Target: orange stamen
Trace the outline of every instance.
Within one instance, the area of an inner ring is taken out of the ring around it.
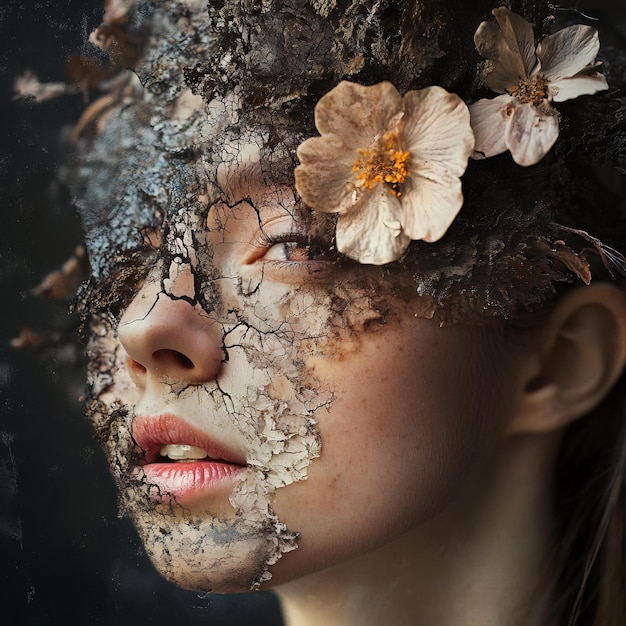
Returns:
[[[352,170],[357,173],[357,179],[361,181],[363,188],[370,190],[380,183],[386,184],[389,188],[390,193],[398,197],[402,195],[398,186],[405,182],[408,175],[407,164],[410,153],[399,150],[399,141],[395,133],[390,132],[373,144],[370,148],[357,150],[359,157],[354,164]]]
[[[517,99],[521,103],[530,103],[534,105],[539,105],[548,95],[548,81],[543,74],[538,74],[530,78],[521,80],[516,84],[506,90]]]

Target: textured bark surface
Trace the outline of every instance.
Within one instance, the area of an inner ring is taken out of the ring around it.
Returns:
[[[71,176],[85,226],[94,275],[105,276],[117,267],[112,250],[132,252],[142,245],[141,229],[155,228],[179,200],[187,189],[217,167],[225,137],[247,142],[245,127],[253,129],[273,177],[281,176],[291,184],[296,148],[303,139],[314,134],[313,108],[318,98],[344,78],[367,84],[389,79],[402,91],[438,84],[470,101],[489,95],[479,82],[481,59],[474,49],[473,34],[480,21],[490,18],[493,2],[386,1],[288,2],[260,2],[186,2],[121,3],[120,30],[107,41],[108,50],[120,50],[152,29],[134,69],[147,92],[120,80],[111,93],[116,110],[95,141],[82,138],[78,168]],[[596,168],[612,167],[625,174],[624,51],[600,49],[612,91],[560,104],[561,135],[554,150],[539,165],[522,170],[507,155],[470,165],[464,178],[465,206],[446,237],[433,245],[414,241],[403,263],[414,267],[418,292],[443,302],[463,292],[464,305],[506,316],[551,296],[553,282],[570,281],[570,272],[543,246],[532,243],[539,237],[553,241],[568,237],[551,226],[552,222],[589,230],[617,248],[625,235],[607,223],[606,233],[587,207],[602,197],[609,205],[621,180],[595,176]],[[546,2],[511,2],[509,6],[534,24],[537,38],[555,25]],[[181,97],[187,89],[202,97],[206,111],[182,114]],[[580,15],[559,16],[559,24],[580,21]],[[572,248],[578,252],[587,245],[574,236]],[[536,268],[521,273],[516,270],[520,263]],[[453,320],[460,316],[450,309],[444,316]],[[622,223],[613,212],[610,224]]]

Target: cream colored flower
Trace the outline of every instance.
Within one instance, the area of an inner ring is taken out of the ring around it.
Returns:
[[[595,61],[600,45],[597,31],[592,27],[581,25],[571,26],[543,39],[535,51],[533,30],[528,21],[504,7],[492,10],[497,22],[482,22],[473,38],[478,52],[493,64],[484,81],[486,86],[493,91],[504,94],[493,99],[484,99],[470,105],[471,121],[476,137],[474,158],[486,158],[509,150],[518,165],[528,166],[538,163],[552,147],[559,134],[558,113],[550,103],[563,101],[583,95],[589,95],[608,88],[605,76],[595,71]]]
[[[298,154],[301,164],[295,171],[296,187],[304,202],[317,211],[338,213],[336,240],[338,251],[362,263],[381,265],[398,259],[412,240],[436,241],[442,237],[462,206],[463,200],[460,177],[465,171],[474,143],[467,107],[459,97],[437,86],[408,92],[403,98],[391,83],[384,82],[368,87],[344,81],[319,100],[315,110],[315,122],[321,136],[308,139],[299,146]]]

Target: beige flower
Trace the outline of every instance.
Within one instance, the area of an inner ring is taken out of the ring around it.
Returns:
[[[462,206],[463,200],[460,177],[465,171],[474,143],[467,107],[459,97],[437,86],[408,92],[403,98],[391,83],[384,82],[368,87],[344,81],[320,99],[315,110],[315,122],[321,136],[308,139],[299,146],[298,154],[301,164],[295,171],[296,187],[304,202],[317,211],[338,213],[336,240],[338,251],[362,263],[381,265],[398,259],[412,240],[436,241],[442,237]]]
[[[533,30],[528,21],[504,7],[492,10],[497,22],[482,22],[476,32],[474,40],[478,52],[492,63],[484,82],[488,88],[502,95],[492,99],[484,99],[470,105],[471,121],[476,137],[474,158],[486,158],[509,150],[518,165],[528,166],[538,163],[552,147],[559,134],[558,112],[549,103],[563,101],[583,95],[589,95],[608,88],[605,77],[597,72],[594,62],[600,46],[597,31],[592,27],[581,25],[571,26],[543,39],[535,51]]]

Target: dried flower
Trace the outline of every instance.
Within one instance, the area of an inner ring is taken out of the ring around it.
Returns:
[[[509,150],[518,165],[528,166],[538,163],[552,147],[559,134],[558,113],[550,103],[563,101],[583,95],[589,95],[608,88],[605,77],[596,71],[595,59],[600,46],[597,29],[582,25],[571,26],[543,39],[535,51],[533,29],[526,20],[504,7],[492,10],[497,22],[482,22],[473,38],[478,52],[492,64],[484,80],[485,85],[494,92],[505,94],[492,99],[482,99],[470,106],[471,120],[476,137],[474,158],[486,158]]]
[[[65,83],[55,82],[42,83],[33,72],[28,70],[15,79],[13,87],[15,94],[13,100],[28,99],[32,99],[36,102],[41,102],[59,97],[66,94],[72,94],[77,92],[77,87],[73,85],[69,85]]]
[[[320,99],[315,110],[315,122],[321,136],[308,139],[299,146],[298,154],[301,164],[295,171],[296,187],[304,202],[317,211],[338,213],[336,240],[338,251],[362,263],[381,265],[397,260],[413,240],[436,241],[442,237],[462,206],[463,200],[460,177],[465,171],[474,143],[467,107],[459,97],[437,86],[408,92],[403,98],[391,83],[384,82],[368,87],[344,81]]]

